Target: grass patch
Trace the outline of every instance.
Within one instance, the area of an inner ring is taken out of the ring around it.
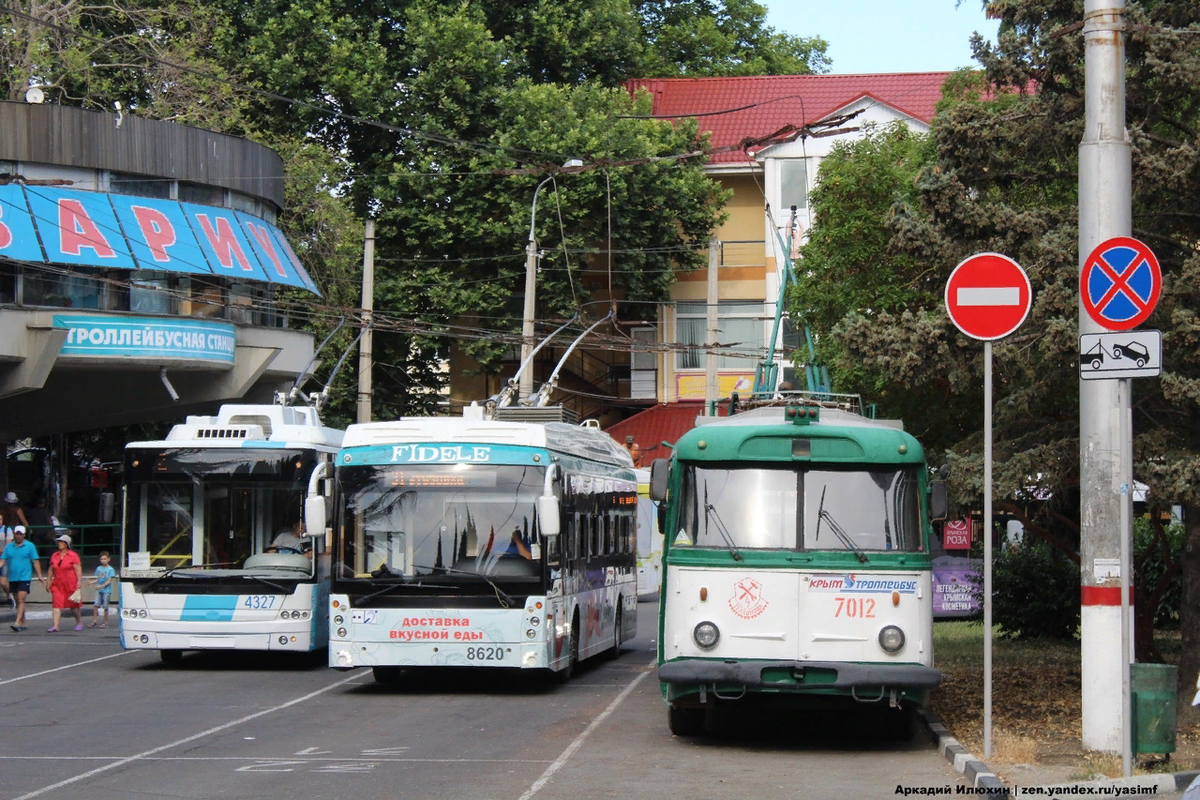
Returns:
[[[1023,666],[1056,667],[1079,666],[1081,657],[1080,641],[1066,642],[1050,640],[1015,640],[1002,638],[1003,630],[996,624],[993,628],[992,662],[994,668]],[[983,661],[984,628],[981,622],[963,621],[939,621],[934,624],[933,636],[935,664],[941,670],[950,672],[982,670]]]
[[[996,761],[1017,764],[1029,764],[1036,762],[1037,743],[1034,738],[1018,734],[1005,729],[994,729],[993,734],[993,756]]]

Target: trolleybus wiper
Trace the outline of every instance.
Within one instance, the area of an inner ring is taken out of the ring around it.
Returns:
[[[420,565],[414,565],[414,569],[422,569],[439,570],[444,573],[465,575],[478,577],[485,581],[494,591],[498,600],[503,608],[510,608],[517,605],[514,599],[506,593],[492,580],[487,576],[482,573],[466,570],[462,570],[444,567],[431,567]]]
[[[276,583],[255,575],[242,575],[243,578],[257,581],[265,585],[275,589],[282,594],[291,594],[288,589]]]
[[[369,594],[352,599],[352,604],[361,606],[370,600],[376,597],[393,591],[399,588],[415,587],[422,588],[449,589],[458,588],[450,585],[424,583],[420,579],[415,582],[410,582],[401,580],[394,583],[389,584],[383,588]],[[375,585],[373,581],[371,585]]]
[[[706,532],[710,512],[715,521],[717,529],[726,542],[730,553],[735,561],[742,561],[743,558],[734,541],[720,517],[715,507],[708,502],[707,479],[705,482],[705,516]]]
[[[238,562],[216,562],[196,565],[182,565],[175,567],[169,568],[142,586],[140,591],[144,593],[165,578],[180,570],[191,569],[199,569],[215,567],[230,566]]]
[[[824,511],[823,506],[827,485],[822,488],[822,494],[818,512],[818,518],[814,540],[818,540],[821,520],[827,521],[835,534],[846,548],[852,551],[861,563],[867,563],[869,560],[864,551],[855,544],[853,540],[836,521],[829,512]]]

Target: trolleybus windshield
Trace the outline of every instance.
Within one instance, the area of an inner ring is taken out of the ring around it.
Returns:
[[[526,466],[456,464],[452,465],[343,466],[338,470],[342,515],[335,555],[337,580],[398,581],[426,575],[442,575],[449,581],[481,582],[480,575],[535,579],[541,576],[540,565],[530,557],[537,538],[534,502],[543,489],[544,469]]]
[[[717,465],[685,467],[680,537],[672,537],[675,544],[689,543],[698,547],[870,551],[921,551],[922,541],[917,467],[880,467],[843,469],[824,465],[810,469],[780,468],[766,465]]]
[[[304,579],[312,574],[312,559],[294,550],[292,558],[258,559],[258,565],[249,559],[267,549],[278,534],[289,531],[301,516],[308,479],[316,463],[316,453],[304,450],[217,448],[171,448],[127,450],[128,499],[127,550],[149,550],[152,567],[171,569],[172,577],[182,579],[203,576],[217,578],[231,571],[264,571]]]

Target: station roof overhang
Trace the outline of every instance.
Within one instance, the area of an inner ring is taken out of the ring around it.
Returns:
[[[142,422],[179,419],[190,413],[208,413],[224,402],[270,403],[276,391],[284,390],[313,366],[313,334],[295,329],[240,326],[229,322],[167,317],[144,317],[114,312],[0,308],[0,441]]]

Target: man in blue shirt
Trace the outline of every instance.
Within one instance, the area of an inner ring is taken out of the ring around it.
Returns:
[[[15,596],[17,605],[16,619],[10,627],[17,632],[25,630],[25,612],[26,598],[30,589],[33,574],[35,570],[39,581],[45,582],[35,546],[26,540],[26,532],[24,526],[17,525],[13,530],[13,540],[7,544],[0,554],[0,565],[8,564],[9,591]]]

